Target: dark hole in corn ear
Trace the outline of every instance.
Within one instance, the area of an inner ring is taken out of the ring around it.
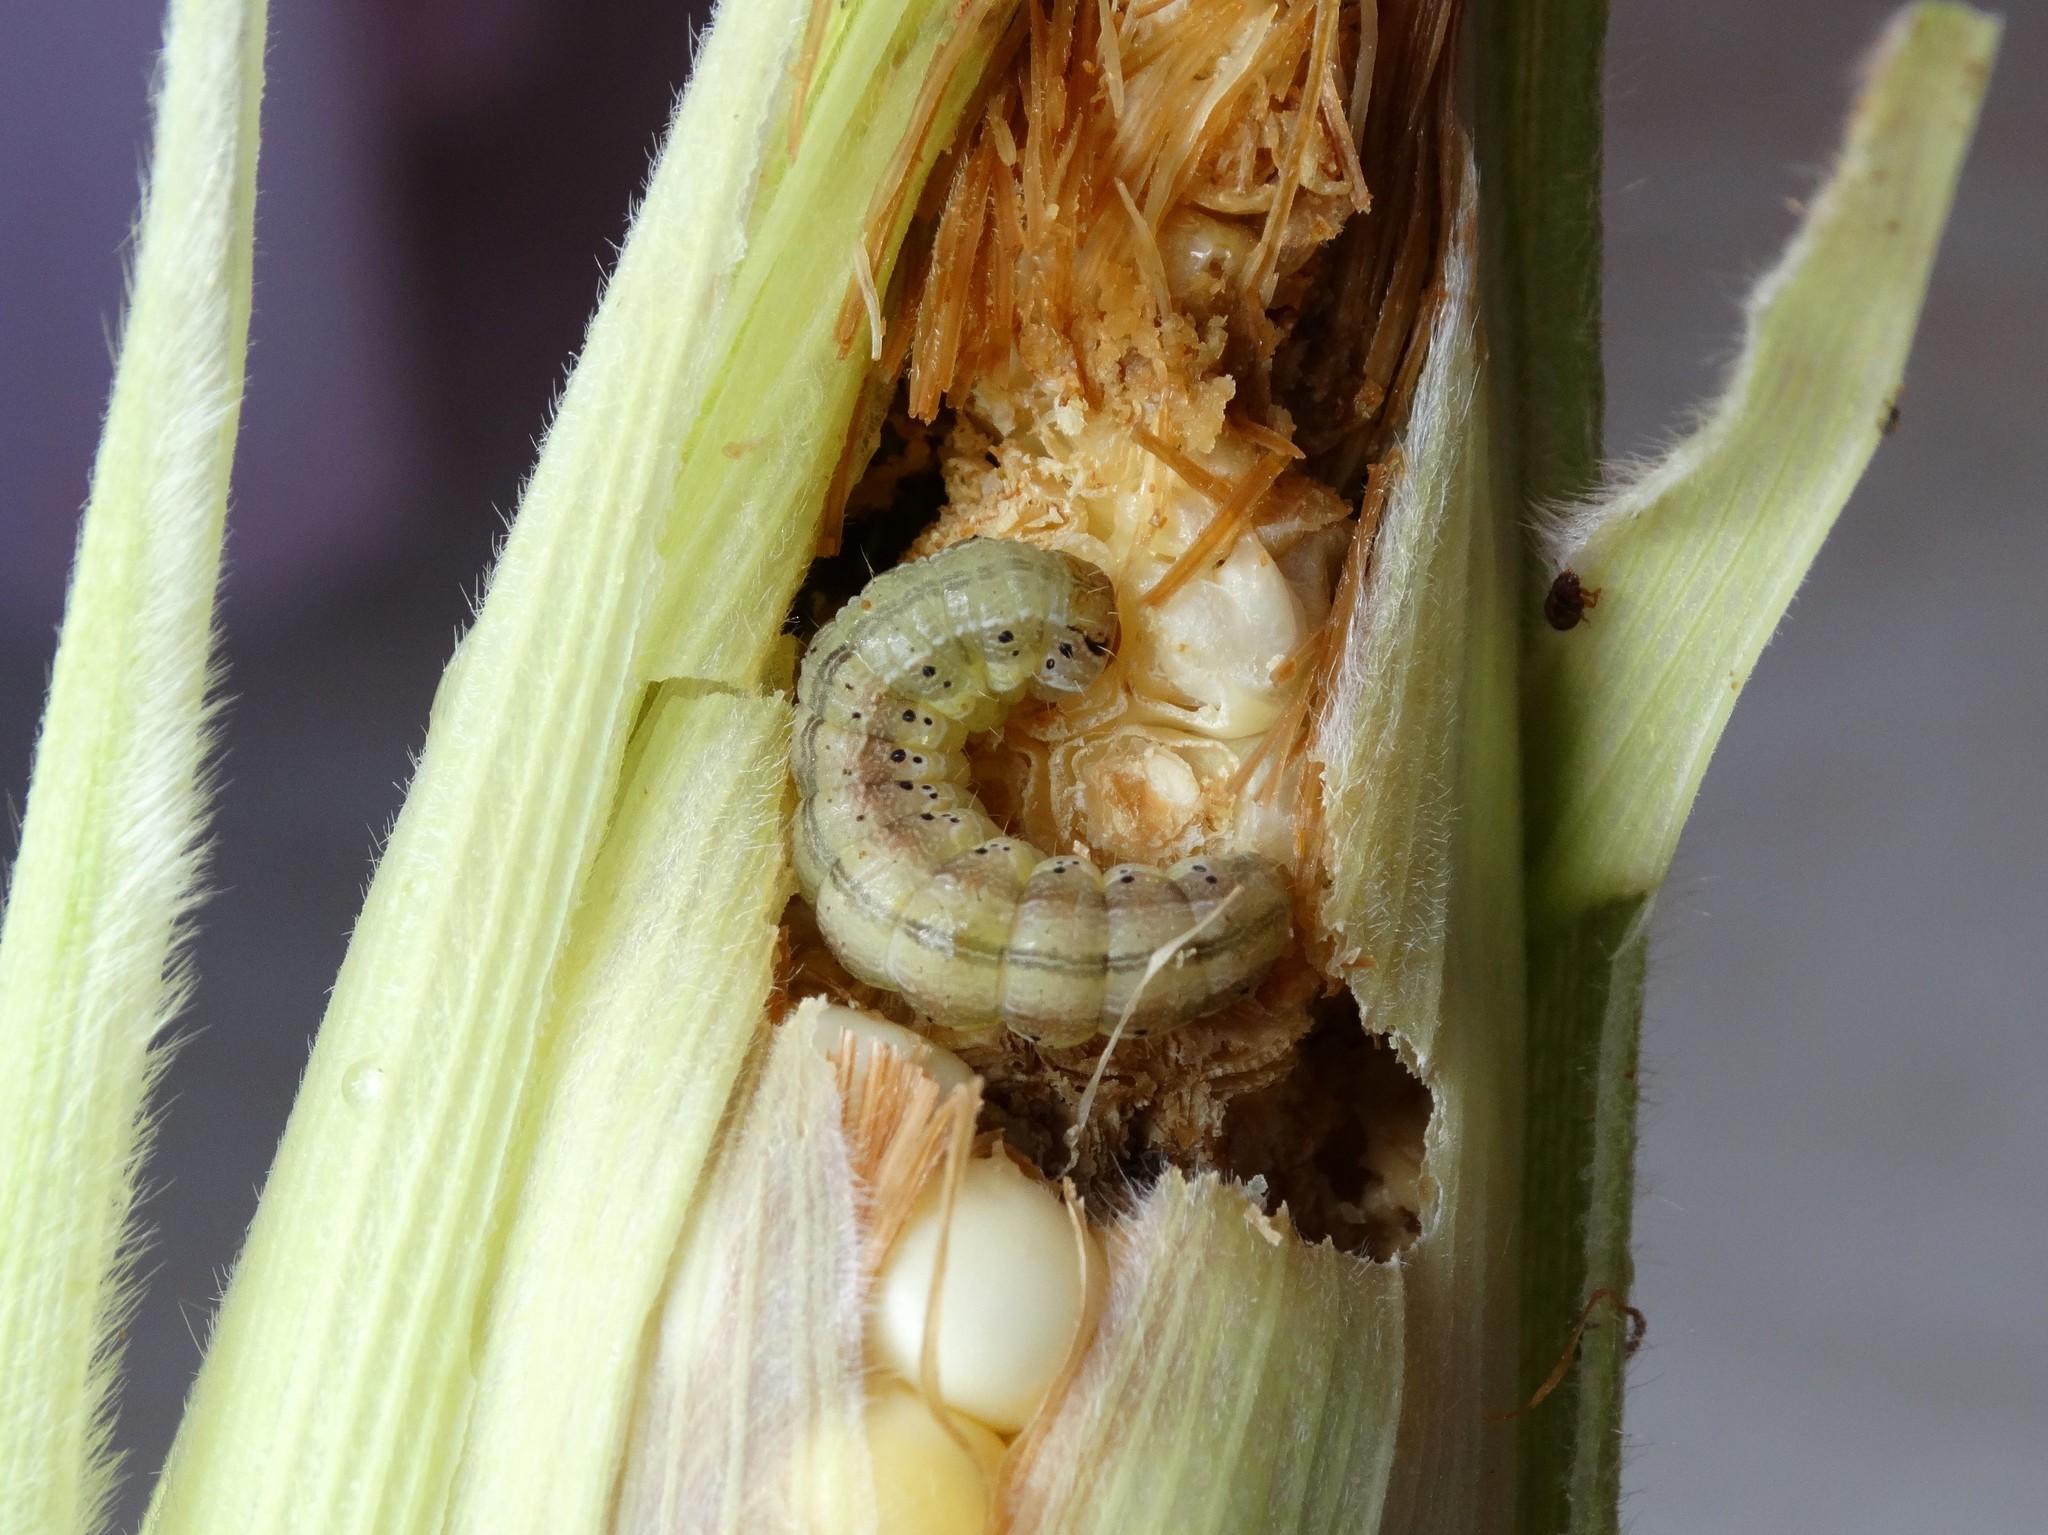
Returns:
[[[1268,1087],[1234,1100],[1226,1111],[1219,1162],[1238,1177],[1264,1176],[1270,1208],[1285,1204],[1297,1229],[1310,1241],[1330,1240],[1340,1249],[1383,1261],[1408,1248],[1420,1235],[1429,1192],[1424,1141],[1433,1109],[1431,1094],[1388,1041],[1363,1029],[1355,1001],[1346,993],[1318,1004],[1314,1026],[1296,1045],[1293,1070]]]

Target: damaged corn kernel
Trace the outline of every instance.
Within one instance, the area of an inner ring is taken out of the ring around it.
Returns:
[[[845,1040],[852,1039],[864,1057],[869,1049],[886,1050],[913,1062],[937,1083],[942,1091],[948,1092],[971,1085],[975,1074],[958,1056],[909,1029],[854,1008],[816,998],[807,998],[798,1008],[794,1018],[799,1027],[806,1028],[815,1047],[828,1058],[835,1056]],[[865,1073],[857,1063],[849,1098],[856,1096]]]
[[[1083,558],[1113,578],[1124,637],[1114,664],[1079,699],[1012,718],[980,767],[1021,833],[1042,846],[1090,848],[1107,860],[1165,864],[1220,845],[1259,852],[1290,868],[1296,852],[1289,809],[1299,772],[1288,751],[1305,721],[1303,657],[1323,629],[1354,523],[1347,500],[1309,473],[1294,412],[1273,388],[1272,370],[1318,253],[1369,200],[1357,167],[1356,122],[1330,104],[1360,99],[1340,72],[1364,64],[1356,12],[1334,3],[1209,0],[1193,7],[1079,7],[1068,34],[1039,22],[1023,76],[998,92],[959,157],[909,341],[909,409],[929,421],[950,404],[941,463],[949,505],[912,551],[923,554],[977,535],[1023,540]],[[1097,78],[1097,57],[1114,59],[1114,88]]]

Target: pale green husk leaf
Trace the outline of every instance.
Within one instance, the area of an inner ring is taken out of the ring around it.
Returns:
[[[1112,1287],[1096,1340],[1067,1395],[1005,1490],[1006,1529],[1016,1535],[1113,1535],[1135,1531],[1219,1535],[1254,1529],[1287,1535],[1375,1529],[1390,1475],[1402,1380],[1401,1275],[1302,1241],[1231,1185],[1169,1171],[1108,1237]]]
[[[502,1259],[476,1366],[477,1394],[447,1530],[491,1532],[601,1529],[621,1461],[642,1358],[641,1338],[667,1278],[674,1242],[768,994],[775,923],[785,898],[782,843],[787,713],[780,700],[675,691],[660,695],[636,731],[614,821],[600,852],[563,961],[552,1032],[560,1059],[541,1073],[556,1085],[541,1114],[531,1165]]]
[[[815,536],[820,501],[867,359],[841,355],[822,314],[839,310],[875,188],[900,172],[911,193],[872,249],[883,284],[920,180],[993,43],[996,12],[933,0],[836,6],[812,90],[802,154],[787,156],[790,88],[810,6],[802,0],[746,0],[713,26],[477,617],[440,686],[422,764],[380,866],[150,1517],[153,1532],[309,1529],[394,1535],[440,1528],[461,1480],[464,1511],[590,1509],[595,1465],[559,1487],[560,1505],[517,1499],[518,1486],[544,1487],[558,1442],[545,1423],[476,1418],[477,1350],[517,1345],[562,1360],[567,1338],[525,1336],[554,1324],[529,1263],[494,1313],[506,1250],[538,1252],[575,1220],[559,1169],[588,1164],[587,1095],[559,1086],[562,1071],[586,1059],[557,1039],[575,980],[561,965],[579,930],[603,947],[637,919],[607,917],[589,874],[613,815],[626,747],[657,650],[702,694],[705,678],[746,689],[767,680],[775,631]],[[663,989],[705,997],[700,1113],[714,1115],[734,1031],[755,1025],[758,960],[714,955],[679,976],[668,958],[624,939],[633,957],[599,990],[619,1003]],[[670,868],[677,880],[720,879],[757,854],[774,816],[738,790],[729,820]],[[658,1136],[691,1107],[649,1092],[631,1124],[606,1104],[606,1136]],[[620,1293],[643,1292],[675,1234],[637,1223]],[[945,91],[930,142],[899,164],[906,125],[936,68]],[[765,358],[807,382],[800,402],[755,386]],[[617,1443],[621,1370],[591,1388],[611,1392],[596,1441]],[[646,1318],[619,1313],[597,1347],[631,1348]],[[661,1198],[676,1219],[691,1183],[687,1153]],[[642,869],[659,849],[620,845],[608,867]],[[621,835],[661,841],[674,827],[627,816]],[[549,1159],[527,1202],[527,1174],[543,1124]],[[750,487],[737,509],[719,498],[744,463]],[[727,745],[760,750],[759,713]],[[752,895],[734,920],[759,936]]]
[[[0,1422],[0,1530],[80,1535],[103,1525],[114,1480],[106,1417],[130,1286],[129,1218],[147,1122],[146,1096],[163,1057],[154,1045],[187,996],[182,940],[199,882],[213,611],[246,352],[265,7],[261,0],[173,0],[168,13],[148,185],[138,228],[126,324],[89,495],[0,938]]]
[[[1513,1395],[1513,1362],[1498,1340],[1513,1333],[1518,1231],[1513,1218],[1523,1020],[1512,526],[1490,461],[1491,388],[1477,306],[1475,179],[1465,164],[1432,344],[1402,446],[1404,466],[1373,547],[1368,582],[1313,749],[1324,775],[1325,918],[1357,960],[1349,978],[1367,1028],[1392,1039],[1432,1094],[1426,1147],[1433,1194],[1419,1239],[1403,1258],[1406,1366],[1386,1529],[1490,1529],[1504,1521],[1513,1471],[1513,1431],[1489,1420]]]

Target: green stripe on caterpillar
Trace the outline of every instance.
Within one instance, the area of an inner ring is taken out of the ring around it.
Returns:
[[[1269,858],[1241,853],[1189,858],[1166,870],[1127,863],[1102,872],[1083,856],[1047,856],[1024,840],[1004,835],[975,798],[964,748],[971,734],[994,727],[1026,694],[1048,699],[1083,691],[1103,670],[1119,636],[1114,591],[1105,572],[1072,556],[1006,540],[972,539],[878,576],[817,634],[800,671],[791,766],[800,796],[793,838],[797,876],[831,950],[861,980],[902,993],[921,1011],[957,1029],[1005,1027],[1034,1040],[1071,1045],[1112,1029],[1135,998],[1130,1031],[1163,1032],[1216,1009],[1252,988],[1290,943],[1292,925],[1285,876]],[[1154,954],[1179,940],[1180,948],[1148,979]]]

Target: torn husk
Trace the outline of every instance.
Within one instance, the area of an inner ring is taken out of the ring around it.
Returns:
[[[862,1264],[852,1165],[839,1125],[840,1103],[831,1066],[795,1028],[778,1031],[745,1112],[732,1124],[683,1235],[677,1264],[659,1312],[611,1528],[621,1535],[804,1529],[815,1493],[803,1449],[814,1435],[854,1434],[861,1408]],[[872,1508],[864,1464],[857,1457],[834,1495],[859,1508]]]
[[[758,1041],[757,1077],[743,1085],[744,1108],[729,1122],[688,1223],[657,1314],[612,1526],[619,1535],[683,1535],[814,1530],[830,1509],[834,1529],[872,1529],[874,1492],[858,1447],[865,1380],[861,1341],[877,1265],[919,1195],[965,1149],[978,1099],[972,1090],[947,1093],[915,1060],[851,1039],[828,1056],[800,1014]]]
[[[1302,1242],[1286,1220],[1263,1214],[1256,1199],[1210,1174],[1190,1178],[1171,1170],[1111,1229],[1111,1294],[1093,1346],[1057,1409],[1022,1442],[1003,1489],[1004,1530],[1050,1535],[1166,1530],[1206,1535],[1245,1531],[1352,1531],[1378,1528],[1395,1451],[1404,1370],[1400,1271]]]
[[[1387,1527],[1484,1529],[1505,1522],[1513,1433],[1487,1421],[1513,1394],[1513,1337],[1523,1004],[1519,825],[1515,793],[1513,543],[1488,456],[1489,394],[1476,294],[1476,192],[1468,163],[1456,183],[1457,235],[1442,279],[1444,292],[1401,461],[1316,739],[1324,791],[1320,897],[1332,940],[1356,958],[1346,975],[1367,1027],[1394,1040],[1432,1097],[1427,1145],[1428,1208],[1403,1264],[1409,1312],[1402,1442]]]

